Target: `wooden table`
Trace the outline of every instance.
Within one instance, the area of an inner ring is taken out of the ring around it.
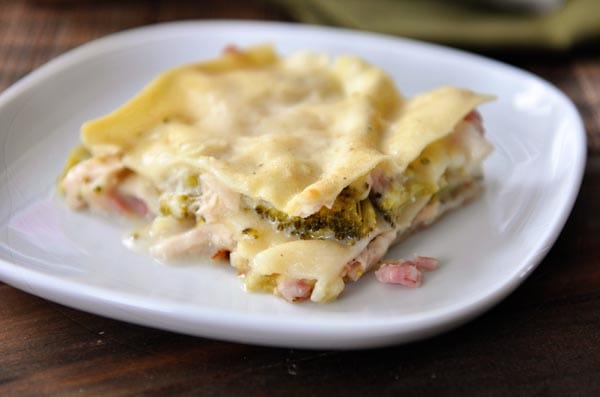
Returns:
[[[413,344],[363,351],[308,351],[250,346],[185,336],[123,323],[74,310],[31,296],[0,282],[0,396],[79,395],[127,396],[132,395],[283,395],[287,396],[336,395],[600,395],[600,194],[600,44],[586,48],[560,55],[501,53],[493,56],[530,70],[555,83],[575,101],[586,123],[589,137],[589,158],[581,192],[563,233],[541,265],[517,291],[492,310],[464,326],[446,334]],[[150,23],[187,18],[243,18],[287,20],[286,15],[260,2],[238,1],[215,2],[121,1],[67,3],[55,1],[37,2],[0,1],[0,90],[50,59],[71,48],[108,33]]]

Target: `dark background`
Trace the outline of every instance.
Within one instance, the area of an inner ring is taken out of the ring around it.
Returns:
[[[571,395],[600,396],[600,254],[600,93],[600,43],[589,42],[562,53],[505,49],[482,53],[529,70],[556,84],[575,102],[586,123],[589,156],[581,192],[569,220],[554,247],[532,275],[508,299],[470,323],[443,335],[412,344],[362,351],[313,351],[258,347],[185,336],[132,325],[88,314],[43,300],[0,283],[0,396],[78,395],[128,396],[133,395],[194,395],[251,396],[374,395],[380,396],[443,395]],[[147,24],[170,20],[220,18],[235,19],[292,20],[285,12],[259,1],[129,1],[81,2],[47,1],[29,2],[0,0],[0,92],[35,68],[67,50],[108,33]]]

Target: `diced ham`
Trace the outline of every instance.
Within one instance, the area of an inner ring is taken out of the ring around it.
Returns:
[[[214,253],[211,257],[211,259],[216,260],[229,260],[230,255],[230,251],[226,249],[220,249]]]
[[[290,302],[293,302],[302,300],[306,300],[310,298],[313,287],[313,283],[307,280],[301,279],[282,278],[278,283],[277,288],[277,292],[285,299]]]
[[[389,177],[385,175],[385,173],[377,168],[369,174],[367,181],[371,188],[374,192],[382,192],[386,190],[389,185],[391,181]]]
[[[230,44],[223,48],[222,53],[226,55],[240,54],[241,53],[240,49],[237,46]]]
[[[377,280],[383,283],[392,284],[400,284],[412,288],[419,287],[422,282],[422,274],[413,261],[402,260],[386,263],[384,263],[375,273]]]
[[[417,269],[421,270],[428,271],[436,270],[438,266],[439,261],[435,258],[423,256],[416,256],[413,262],[417,268]]]
[[[342,271],[341,277],[351,279],[349,280],[357,281],[361,277],[364,272],[364,270],[361,262],[355,259],[347,262]]]
[[[476,128],[479,133],[483,135],[484,134],[483,121],[481,115],[477,110],[473,110],[465,116],[464,120],[470,123]]]
[[[463,175],[474,175],[479,174],[482,160],[492,151],[493,147],[490,142],[484,138],[484,130],[480,115],[476,111],[465,116],[465,122],[459,124],[454,132],[446,137],[447,143],[460,148],[461,152],[465,154],[464,164],[462,165]]]
[[[144,201],[133,196],[121,194],[115,190],[106,193],[106,198],[112,210],[123,215],[128,215],[132,214],[141,216],[142,217],[149,217],[152,215]]]

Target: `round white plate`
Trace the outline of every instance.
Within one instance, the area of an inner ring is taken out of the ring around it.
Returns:
[[[571,102],[555,87],[527,72],[478,56],[438,46],[367,33],[290,24],[219,21],[171,23],[141,28],[100,39],[60,56],[12,86],[0,96],[0,279],[18,288],[59,303],[117,319],[193,335],[257,344],[314,348],[360,348],[410,341],[442,332],[478,315],[513,291],[536,266],[554,242],[571,209],[581,181],[585,156],[585,136],[581,120]],[[116,108],[166,68],[216,56],[225,45],[234,43],[241,46],[272,41],[283,55],[304,48],[335,54],[354,53],[387,70],[406,96],[442,85],[456,85],[499,96],[495,102],[480,107],[495,150],[486,163],[486,192],[479,200],[445,217],[439,223],[405,241],[388,255],[392,257],[409,257],[415,252],[441,259],[441,268],[427,274],[423,286],[417,290],[377,283],[372,273],[349,285],[337,301],[329,304],[290,304],[273,296],[245,293],[232,267],[207,263],[184,266],[167,266],[125,249],[120,240],[127,227],[89,214],[69,211],[54,192],[54,185],[71,148],[77,143],[80,123]]]

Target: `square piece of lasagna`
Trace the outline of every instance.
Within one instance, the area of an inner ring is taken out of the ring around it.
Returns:
[[[282,59],[268,45],[245,49],[227,48],[218,59],[179,67],[161,74],[134,98],[110,114],[83,124],[81,134],[82,144],[73,151],[59,185],[69,206],[74,209],[88,208],[104,213],[145,218],[147,225],[131,233],[127,241],[134,246],[143,247],[158,260],[201,257],[227,261],[238,270],[248,291],[269,291],[290,301],[307,300],[322,302],[337,299],[347,281],[359,279],[365,272],[379,266],[389,247],[413,231],[438,219],[444,213],[475,197],[481,189],[482,162],[492,148],[484,136],[481,118],[475,108],[492,97],[463,89],[444,87],[407,99],[398,92],[388,74],[355,56],[341,56],[333,60],[322,54],[301,52]],[[410,286],[419,277],[405,264],[386,263],[379,271],[378,279],[396,282],[398,271]],[[419,258],[425,268],[434,263],[428,258]]]

